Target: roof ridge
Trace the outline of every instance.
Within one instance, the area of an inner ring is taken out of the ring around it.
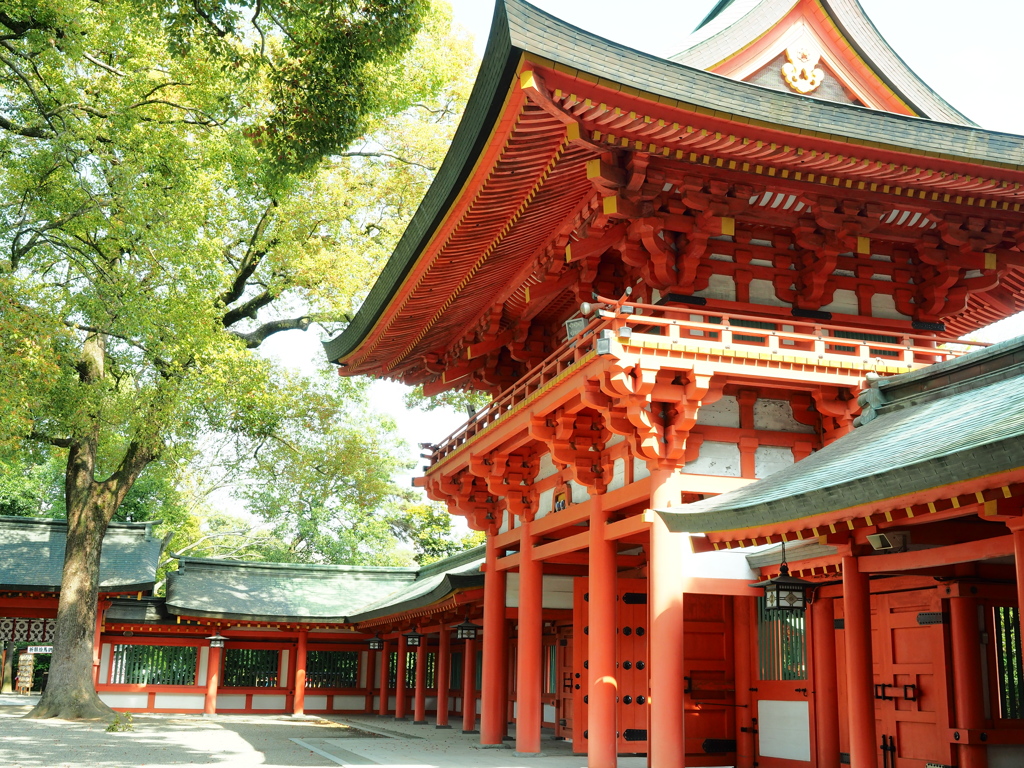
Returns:
[[[408,574],[415,577],[419,570],[418,568],[399,566],[376,566],[344,565],[301,563],[286,563],[205,558],[178,557],[171,555],[183,565],[191,563],[203,567],[225,567],[282,570],[318,572],[355,573],[367,573]]]

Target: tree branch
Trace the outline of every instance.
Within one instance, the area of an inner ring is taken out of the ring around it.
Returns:
[[[120,77],[126,77],[127,75],[123,72],[105,63],[88,53],[84,53],[82,57],[99,67],[111,73]]]
[[[35,441],[44,443],[61,448],[69,448],[72,443],[72,438],[58,438],[43,434],[33,430],[27,437]]]
[[[429,171],[436,171],[435,167],[430,166],[414,161],[407,159],[389,152],[374,152],[353,151],[334,154],[337,157],[380,157],[393,159],[405,164],[420,167]]]
[[[255,319],[258,310],[271,303],[275,297],[268,289],[262,292],[237,307],[226,312],[222,320],[222,324],[227,328],[244,319]]]
[[[263,213],[249,240],[248,246],[244,257],[236,272],[231,288],[222,294],[219,298],[220,303],[227,306],[240,299],[244,294],[248,281],[259,265],[262,259],[267,253],[266,249],[257,250],[255,246],[262,237],[269,223],[272,210],[277,207],[277,202],[272,200]]]
[[[248,333],[236,331],[229,331],[234,335],[245,342],[247,348],[252,349],[258,348],[266,339],[275,334],[290,330],[306,330],[313,321],[313,317],[307,316],[295,318],[276,320],[265,323],[253,331]]]
[[[51,132],[38,126],[26,126],[15,123],[0,115],[0,127],[9,132],[28,138],[34,138],[43,139],[52,138],[54,134]]]

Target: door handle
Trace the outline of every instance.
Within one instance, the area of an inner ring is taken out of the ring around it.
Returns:
[[[874,684],[874,698],[882,700],[893,700],[893,697],[887,695],[887,688],[894,687],[890,684]]]
[[[916,684],[907,684],[903,686],[903,699],[906,701],[917,701],[917,688]]]
[[[808,689],[806,688],[795,688],[795,692],[797,692],[802,693],[805,698],[809,697],[808,696]]]

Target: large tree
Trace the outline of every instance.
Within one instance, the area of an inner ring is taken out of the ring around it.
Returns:
[[[307,328],[315,322],[342,324],[362,295],[396,224],[416,202],[434,160],[409,156],[388,146],[386,128],[420,113],[431,130],[448,131],[452,98],[444,82],[468,60],[462,44],[449,40],[444,18],[425,16],[427,0],[232,0],[198,0],[178,4],[147,0],[13,0],[0,10],[0,447],[31,440],[62,452],[68,537],[49,684],[32,717],[90,718],[111,714],[95,695],[91,675],[100,548],[105,529],[147,467],[207,434],[233,435],[252,446],[266,444],[305,403],[301,388],[282,386],[276,365],[254,352],[274,334]],[[389,184],[366,181],[382,163],[406,193],[398,202],[379,199]]]

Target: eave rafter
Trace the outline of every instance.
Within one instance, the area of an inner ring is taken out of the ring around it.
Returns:
[[[848,535],[863,529],[915,521],[923,517],[938,519],[976,514],[983,519],[1001,520],[1000,501],[1024,497],[1024,483],[1012,482],[1006,485],[946,497],[940,492],[933,494],[936,498],[931,501],[914,501],[898,507],[880,500],[869,513],[862,511],[852,514],[834,513],[780,523],[757,529],[734,531],[709,532],[705,537],[693,539],[696,551],[715,551],[805,540],[816,538],[826,540],[831,537]]]
[[[956,204],[1020,211],[1024,198],[1022,183],[978,167],[976,173],[947,169],[952,165],[964,165],[953,158],[944,158],[940,164],[932,157],[919,157],[919,166],[885,158],[909,153],[866,150],[862,156],[820,148],[833,138],[793,133],[776,142],[764,137],[779,132],[767,124],[756,127],[747,122],[729,125],[729,116],[700,109],[690,113],[668,107],[646,114],[633,108],[638,99],[578,80],[566,88],[558,76],[551,78],[550,104],[581,124],[581,137],[606,150],[627,150],[765,176],[908,197],[912,199],[951,202]]]

